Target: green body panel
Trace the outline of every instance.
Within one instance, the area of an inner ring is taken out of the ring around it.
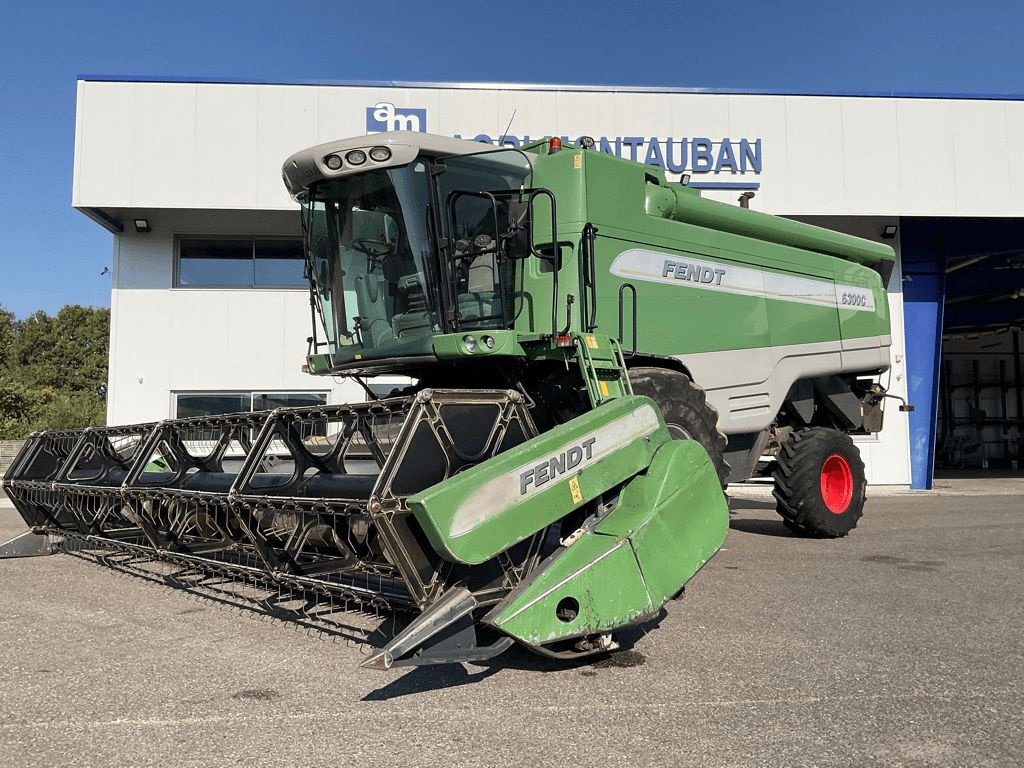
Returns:
[[[528,645],[538,646],[559,640],[610,631],[652,618],[661,605],[652,602],[637,560],[629,540],[587,532],[570,547],[558,551],[542,565],[524,589],[513,594],[483,619],[483,623],[490,625]],[[574,621],[561,621],[556,615],[559,603],[568,597],[578,602],[579,612]]]
[[[632,479],[621,492],[617,506],[592,529],[582,533],[575,541],[555,552],[524,584],[490,612],[483,621],[532,646],[613,630],[649,618],[680,590],[722,545],[728,528],[728,510],[714,470],[703,448],[695,441],[670,441],[660,447],[647,472]],[[567,622],[556,613],[563,600],[573,600],[580,606],[576,618]]]
[[[598,229],[595,245],[596,262],[597,332],[614,335],[618,334],[619,288],[628,281],[637,291],[637,352],[664,356],[886,336],[890,333],[887,298],[877,267],[895,258],[890,247],[825,229],[702,198],[696,191],[666,182],[662,170],[596,152],[567,147],[555,154],[538,153],[535,158],[534,186],[552,189],[558,198],[558,221],[563,261],[559,279],[559,319],[563,322],[566,295],[581,296],[576,260],[582,226],[589,221]],[[683,262],[693,258],[742,272],[763,273],[763,293],[754,296],[709,289],[689,281],[655,281],[633,274],[612,274],[613,264],[620,255],[636,248]],[[517,326],[521,330],[544,331],[550,324],[552,278],[537,259],[525,265],[523,306]],[[857,287],[872,297],[875,311],[843,309],[835,284]],[[624,344],[632,341],[630,296],[626,295]],[[809,286],[809,293],[834,298],[820,304],[798,300],[802,290]],[[535,238],[539,242],[551,239],[546,229]],[[581,330],[578,314],[573,319],[572,330]]]
[[[436,335],[432,337],[434,353],[439,359],[453,359],[476,358],[491,356],[522,357],[526,356],[519,335],[513,331],[500,330]],[[476,343],[475,347],[471,350],[467,343],[467,337],[472,337]],[[493,347],[488,347],[484,339],[489,338],[493,340]]]
[[[657,448],[670,439],[657,407],[648,397],[620,397],[409,498],[407,502],[433,548],[446,559],[467,564],[480,564],[532,535],[648,467]],[[579,488],[574,499],[573,484]]]
[[[659,450],[646,473],[632,480],[623,490],[617,508],[597,525],[596,532],[621,537],[630,537],[653,602],[660,604],[671,598],[708,561],[724,542],[728,529],[728,510],[715,470],[703,448],[695,441],[676,440],[666,444]]]
[[[611,275],[605,271],[598,283],[598,328],[604,330],[617,329],[618,289],[623,282],[631,282],[637,289],[637,344],[639,352],[664,356],[840,340],[839,315],[835,307],[822,307],[702,290],[686,290],[677,285],[650,282]],[[713,257],[716,262],[737,267],[755,267],[783,276],[806,277],[794,271],[769,268],[766,264],[740,260],[739,255],[720,253],[698,254],[697,258]],[[599,264],[610,265],[618,254],[638,244],[603,237],[598,239],[596,251]],[[662,246],[656,251],[684,260],[695,252]],[[884,292],[878,290],[879,300],[884,302]],[[877,322],[877,318],[870,318],[872,329]],[[850,265],[863,274],[865,268]],[[821,282],[831,284],[832,280],[826,277]],[[878,335],[878,330],[862,335]]]
[[[875,297],[875,313],[870,313],[853,311],[839,307],[838,312],[842,338],[847,339],[890,334],[889,306],[885,292],[881,285],[879,276],[873,272],[867,272],[857,265],[846,262],[838,262],[834,265],[835,271],[835,279],[837,283],[861,286],[872,291]]]

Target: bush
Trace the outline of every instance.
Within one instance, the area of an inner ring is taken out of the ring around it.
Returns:
[[[35,431],[101,425],[105,423],[105,400],[109,344],[109,310],[68,305],[52,317],[43,312],[37,312],[18,322],[11,313],[0,307],[0,439],[20,439]]]
[[[34,431],[32,425],[33,417],[42,402],[41,391],[4,376],[0,374],[0,439],[19,439]]]

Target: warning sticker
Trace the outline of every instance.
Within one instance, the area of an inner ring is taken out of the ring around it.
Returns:
[[[579,503],[582,501],[583,497],[578,477],[573,476],[569,481],[569,488],[571,493],[572,503]]]

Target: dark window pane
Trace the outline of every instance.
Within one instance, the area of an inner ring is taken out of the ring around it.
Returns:
[[[253,244],[251,240],[193,239],[182,239],[179,244],[179,263],[178,286],[226,286],[230,287],[249,286],[253,285]]]
[[[223,414],[228,413],[246,412],[251,410],[252,397],[247,394],[231,394],[205,393],[203,394],[179,394],[176,399],[178,418]]]
[[[270,410],[280,407],[297,407],[323,405],[328,401],[325,393],[256,393],[253,398],[253,411]],[[304,441],[310,438],[327,436],[327,420],[320,419],[313,421],[304,421],[297,424],[300,437]]]
[[[326,404],[326,395],[321,393],[263,393],[254,395],[253,410],[271,410],[278,407],[295,407],[321,405]]]
[[[406,385],[394,383],[371,382],[367,382],[367,386],[373,394],[380,398],[386,398],[391,397],[397,391],[403,389]]]
[[[269,287],[305,287],[307,283],[304,277],[304,257],[302,242],[293,238],[288,240],[257,240],[255,246],[255,285]]]

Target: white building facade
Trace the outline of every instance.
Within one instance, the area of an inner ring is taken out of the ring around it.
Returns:
[[[147,421],[213,409],[232,410],[296,403],[363,399],[361,388],[350,382],[310,376],[302,371],[311,325],[309,299],[303,283],[297,207],[288,197],[280,178],[282,161],[297,150],[326,141],[381,130],[418,130],[513,146],[550,135],[595,137],[598,149],[663,166],[672,180],[684,173],[705,195],[735,203],[741,191],[755,192],[751,207],[881,241],[888,226],[888,241],[900,253],[907,218],[1016,217],[1024,210],[1024,145],[1012,139],[1024,132],[1024,103],[1016,101],[872,96],[795,96],[551,86],[428,84],[269,84],[147,81],[84,77],[78,83],[73,205],[114,233],[112,317],[108,420],[113,424]],[[858,439],[871,483],[910,486],[917,438],[907,415],[892,408],[878,437]],[[904,398],[911,394],[904,323],[904,277],[899,259],[889,286],[893,341],[889,391]],[[918,360],[923,371],[938,352],[922,348]]]

